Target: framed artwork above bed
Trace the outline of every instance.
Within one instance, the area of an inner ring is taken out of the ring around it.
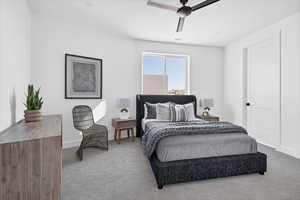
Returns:
[[[69,54],[65,54],[65,99],[102,99],[102,59],[88,57],[76,55]]]

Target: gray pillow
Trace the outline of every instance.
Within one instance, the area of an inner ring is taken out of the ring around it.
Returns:
[[[163,103],[158,103],[156,106],[156,115],[157,113],[156,118],[159,120],[169,120],[170,122],[170,105],[172,105],[168,103],[166,104],[167,103],[161,104]]]
[[[187,110],[185,105],[177,105],[179,104],[175,105],[174,106],[173,112],[175,112],[175,121],[182,122],[189,121],[188,114]]]
[[[190,103],[182,105],[185,107],[187,121],[195,120],[196,118],[195,116],[194,103]]]
[[[195,120],[194,104],[193,103],[190,103],[186,104],[182,104],[184,105],[178,104],[170,104],[170,121],[176,122],[180,122],[189,121]]]
[[[156,119],[156,104],[152,104],[147,102],[144,105],[144,118],[147,119]]]

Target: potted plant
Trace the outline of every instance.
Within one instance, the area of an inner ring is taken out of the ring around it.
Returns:
[[[40,110],[43,104],[43,100],[39,93],[40,93],[40,89],[36,90],[35,90],[33,85],[28,85],[28,87],[26,97],[26,101],[24,104],[27,109],[24,112],[25,121],[28,122],[33,122],[40,121],[42,118],[41,112]]]

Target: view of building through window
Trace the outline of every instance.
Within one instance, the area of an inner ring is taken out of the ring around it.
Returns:
[[[144,54],[142,59],[143,73],[143,93],[146,94],[187,94],[187,73],[188,65],[186,56],[180,56],[157,54]]]

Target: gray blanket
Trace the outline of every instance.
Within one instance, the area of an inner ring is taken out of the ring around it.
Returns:
[[[142,139],[142,143],[144,147],[145,154],[150,158],[155,150],[158,143],[161,139],[169,136],[184,135],[210,134],[215,134],[238,133],[242,133],[247,134],[247,131],[242,127],[233,124],[228,122],[211,122],[203,121],[181,122],[167,122],[153,121],[146,124],[144,137],[143,135]]]

